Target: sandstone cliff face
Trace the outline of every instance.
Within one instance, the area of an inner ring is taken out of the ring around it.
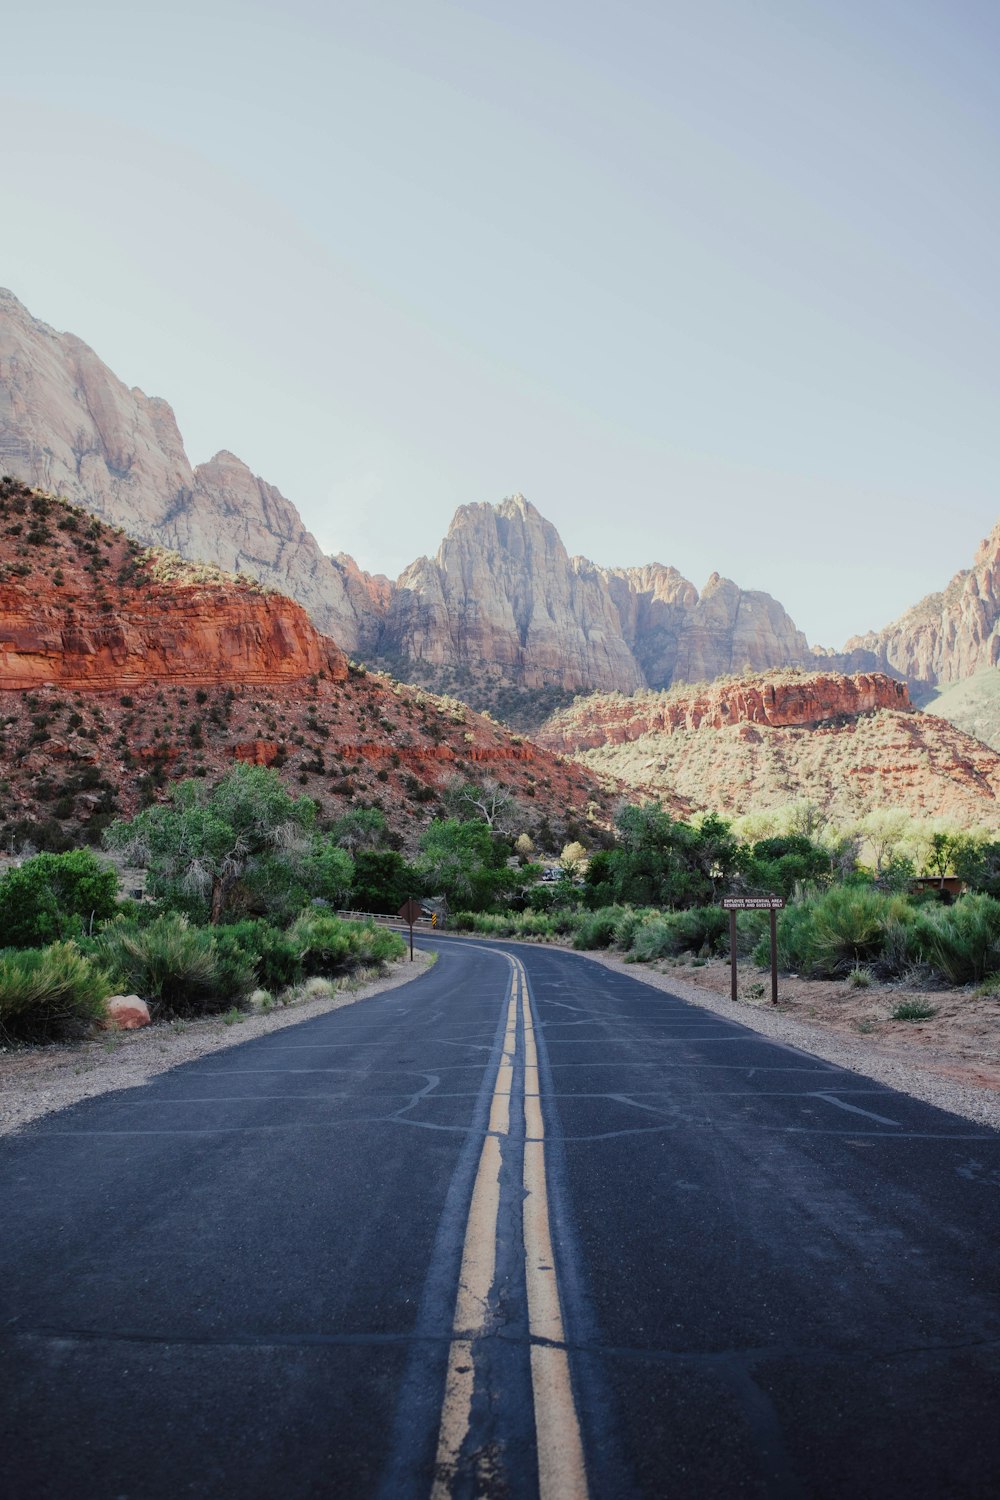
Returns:
[[[292,596],[307,609],[317,626],[353,650],[370,622],[357,617],[340,569],[323,554],[292,504],[225,450],[195,469],[189,463],[170,405],[121,383],[86,344],[69,334],[60,334],[32,317],[11,293],[0,289],[0,472],[64,495],[151,545],[171,547],[190,559],[214,561],[230,572],[243,572]]]
[[[415,561],[396,583],[361,571],[349,556],[325,557],[291,502],[226,450],[194,469],[189,462],[170,405],[122,384],[84,342],[35,320],[11,293],[0,290],[0,470],[66,495],[146,542],[247,574],[296,599],[318,627],[355,655],[388,658],[403,676],[424,668],[461,669],[478,680],[524,688],[623,690],[711,680],[725,673],[793,665],[891,671],[905,678],[919,695],[1000,662],[1000,526],[982,546],[973,567],[883,631],[849,641],[846,656],[813,651],[777,601],[713,574],[701,594],[672,567],[606,569],[568,555],[553,527],[522,499],[461,507],[436,557]]]
[[[206,588],[180,588],[109,617],[90,609],[77,609],[57,599],[40,601],[31,587],[0,583],[0,690],[33,689],[47,684],[69,689],[113,692],[153,683],[246,684],[297,682],[321,672],[332,681],[347,677],[347,661],[332,642],[318,634],[299,605],[276,594],[228,598]]]
[[[673,679],[690,682],[708,681],[726,672],[801,665],[809,660],[810,652],[805,636],[798,631],[780,604],[766,593],[741,590],[736,584],[713,573],[689,616],[686,629],[681,639]]]
[[[529,831],[548,825],[547,838],[565,842],[570,819],[586,820],[610,799],[592,776],[455,702],[404,687],[379,674],[350,670],[342,651],[316,631],[299,605],[258,586],[167,555],[146,553],[137,543],[66,502],[0,478],[0,741],[7,795],[0,810],[3,843],[29,840],[43,848],[66,847],[88,826],[91,842],[114,813],[132,814],[145,798],[166,794],[169,778],[219,776],[235,761],[275,766],[298,796],[304,790],[333,819],[354,805],[382,807],[400,842],[412,849],[424,824],[439,812],[441,786],[453,775],[470,782],[498,773],[518,798]]]
[[[520,495],[495,506],[480,504],[460,508],[435,559],[420,558],[398,580],[381,638],[382,651],[435,666],[484,666],[498,676],[528,688],[548,687],[632,691],[644,686],[664,687],[676,680],[709,680],[731,670],[801,664],[814,659],[805,639],[778,603],[764,593],[747,592],[714,573],[702,594],[675,569],[656,564],[634,569],[603,569],[580,557],[569,557],[555,529]]]
[[[942,592],[930,595],[882,630],[850,639],[843,650],[851,662],[892,670],[907,680],[921,699],[933,688],[965,680],[981,669],[996,667],[1000,661],[1000,522],[979,545],[972,567],[957,574]]]
[[[437,666],[458,664],[482,667],[529,688],[551,686],[572,689],[595,683],[632,690],[642,685],[642,673],[621,634],[621,622],[600,572],[581,558],[570,559],[555,529],[520,495],[496,507],[482,503],[459,509],[435,559],[421,558],[400,576],[383,635],[391,651]]]
[[[331,640],[319,634],[300,605],[279,595],[266,593],[233,578],[215,584],[186,575],[182,564],[174,581],[164,579],[170,566],[144,555],[133,541],[86,521],[73,508],[57,500],[7,485],[0,494],[3,545],[0,549],[0,692],[44,686],[111,692],[150,683],[243,684],[300,682],[315,675],[337,682],[347,677],[347,659]]]
[[[722,681],[695,692],[679,689],[669,694],[645,694],[632,698],[593,696],[554,716],[537,732],[537,741],[553,749],[569,752],[631,742],[649,734],[671,734],[702,729],[724,729],[737,725],[796,726],[811,727],[880,710],[913,711],[906,685],[881,674],[790,675],[752,680]]]
[[[675,679],[678,655],[687,624],[698,603],[698,591],[676,568],[653,564],[639,568],[607,570],[605,576],[610,595],[618,611],[623,635],[633,651],[647,686],[660,687],[669,685]]]
[[[805,799],[818,804],[834,822],[851,822],[880,807],[903,810],[923,818],[943,818],[969,828],[993,824],[1000,809],[1000,755],[943,719],[912,709],[905,684],[880,674],[837,675],[803,673],[717,684],[701,692],[641,696],[633,701],[595,696],[552,718],[536,736],[541,743],[570,754],[592,770],[616,776],[640,794],[688,801],[692,806],[732,816],[775,809]]]

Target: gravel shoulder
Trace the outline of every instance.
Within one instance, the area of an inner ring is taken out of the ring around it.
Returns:
[[[588,950],[585,957],[742,1024],[751,1029],[976,1122],[1000,1129],[1000,996],[978,996],[968,990],[925,990],[878,984],[860,991],[840,982],[781,977],[778,1006],[752,992],[756,983],[769,995],[770,977],[748,967],[740,969],[741,999],[732,1003],[728,961],[714,960],[696,967],[685,963],[628,964],[618,957]],[[927,1021],[892,1021],[891,1011],[905,1000],[921,1000],[936,1010]]]
[[[0,1135],[10,1134],[33,1120],[96,1095],[142,1086],[153,1076],[190,1061],[384,993],[424,974],[434,961],[434,956],[417,950],[413,965],[406,959],[395,962],[385,976],[345,986],[332,995],[303,999],[267,1013],[249,1012],[229,1025],[218,1016],[191,1021],[162,1022],[136,1031],[112,1031],[81,1042],[0,1051]]]

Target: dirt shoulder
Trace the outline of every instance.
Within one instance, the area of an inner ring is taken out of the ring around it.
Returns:
[[[407,958],[392,965],[387,975],[338,989],[334,994],[305,999],[266,1013],[250,1012],[228,1025],[219,1015],[195,1021],[162,1022],[137,1031],[104,1033],[93,1039],[70,1044],[30,1047],[0,1052],[0,1135],[8,1134],[35,1119],[96,1095],[143,1085],[155,1075],[202,1056],[311,1019],[393,989],[426,972],[434,956],[418,951],[412,966]]]
[[[729,962],[717,959],[696,965],[679,961],[628,965],[619,957],[591,951],[585,955],[607,967],[625,973],[767,1035],[965,1117],[1000,1129],[1000,997],[976,996],[972,990],[941,990],[874,984],[863,990],[843,982],[781,977],[778,1006],[770,1005],[770,976],[745,963],[739,971],[740,1001],[731,1001]],[[906,1001],[919,1001],[935,1009],[933,1017],[920,1021],[892,1021],[890,1012]]]

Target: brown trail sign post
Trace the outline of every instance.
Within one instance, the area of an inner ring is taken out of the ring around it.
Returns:
[[[422,916],[422,904],[411,897],[400,909],[398,915],[399,919],[407,923],[409,927],[410,955],[410,962],[414,962],[413,935],[414,923]]]
[[[737,995],[736,912],[743,910],[767,910],[770,914],[771,999],[772,1004],[778,1004],[777,976],[776,912],[785,906],[785,898],[774,895],[761,897],[743,896],[729,896],[723,898],[722,907],[729,912],[730,928],[731,998],[735,1003]]]

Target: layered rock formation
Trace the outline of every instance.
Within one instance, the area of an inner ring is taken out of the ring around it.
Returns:
[[[463,667],[483,670],[528,688],[615,688],[628,693],[644,686],[663,687],[676,680],[701,681],[744,667],[758,670],[813,660],[807,641],[776,601],[713,574],[701,594],[675,569],[656,564],[641,568],[608,570],[567,554],[556,530],[519,494],[496,506],[480,504],[460,508],[436,557],[417,561],[399,578],[381,637],[382,650],[432,667]]]
[[[765,811],[806,799],[820,805],[832,820],[844,824],[879,808],[899,809],[927,819],[941,817],[969,828],[994,824],[1000,813],[1000,755],[945,720],[913,709],[905,684],[879,674],[845,675],[780,674],[716,685],[704,692],[641,696],[634,700],[594,695],[549,721],[536,736],[546,746],[570,753],[589,768],[616,776],[639,793],[687,801],[696,807],[733,815]]]
[[[293,505],[278,490],[256,476],[236,457],[225,450],[195,469],[188,460],[172,409],[165,401],[126,387],[84,342],[35,320],[10,292],[0,289],[0,472],[71,498],[149,545],[166,546],[193,560],[212,561],[229,572],[243,572],[297,599],[318,626],[353,651],[373,630],[359,595],[351,594],[342,569],[323,554]]]
[[[880,674],[775,675],[764,679],[719,681],[699,691],[680,689],[668,694],[642,694],[632,698],[595,695],[552,717],[537,733],[538,743],[567,752],[627,743],[652,734],[667,735],[701,729],[721,729],[739,725],[765,725],[771,727],[814,727],[882,709],[904,712],[913,709],[904,683]]]
[[[317,626],[351,653],[388,660],[405,675],[450,668],[529,691],[661,687],[679,678],[698,681],[732,670],[808,660],[808,645],[776,601],[713,575],[702,595],[672,567],[607,570],[567,553],[555,529],[519,496],[496,506],[481,504],[460,507],[435,558],[419,558],[396,582],[364,573],[347,554],[325,557],[292,503],[227,450],[195,468],[189,463],[171,406],[121,382],[86,344],[33,318],[11,293],[0,290],[0,471],[71,498],[150,545],[170,547],[191,560],[211,561],[229,572],[242,572],[299,601]]]
[[[907,680],[918,699],[924,699],[933,689],[962,681],[985,668],[996,668],[1000,660],[1000,522],[980,544],[970,569],[959,572],[942,592],[929,595],[882,630],[850,639],[843,650],[852,663],[893,671]]]
[[[148,683],[187,682],[192,684],[297,682],[319,673],[335,682],[347,677],[347,659],[331,640],[319,634],[299,604],[235,579],[207,583],[178,561],[173,581],[166,582],[164,560],[143,555],[136,542],[87,522],[67,503],[13,486],[0,486],[0,519],[4,523],[6,561],[0,572],[0,690],[30,689],[50,683],[64,688],[114,692]],[[112,595],[104,579],[114,579]]]
[[[399,578],[382,637],[392,651],[433,666],[460,665],[482,668],[529,688],[555,686],[570,690],[593,683],[614,684],[630,691],[643,685],[642,673],[621,633],[621,622],[602,574],[584,559],[569,557],[554,527],[519,495],[497,506],[478,504],[460,508],[434,560],[421,557]]]
[[[839,657],[813,650],[777,601],[713,573],[701,593],[675,569],[658,565],[610,570],[568,554],[554,528],[523,498],[460,507],[436,556],[415,561],[396,582],[363,572],[348,555],[325,556],[291,502],[225,449],[197,468],[190,464],[170,405],[122,383],[86,344],[33,318],[11,293],[0,290],[0,472],[66,495],[142,540],[256,579],[298,601],[318,627],[351,653],[388,662],[401,676],[453,682],[476,701],[489,702],[497,684],[530,693],[669,687],[672,683],[709,681],[727,673],[790,666],[888,672],[907,681],[918,702],[936,689],[1000,665],[1000,524],[982,544],[971,567],[881,631],[853,638]]]
[[[606,820],[612,797],[592,775],[464,707],[352,667],[334,642],[318,633],[300,606],[249,581],[186,563],[174,554],[154,554],[66,502],[0,479],[0,744],[6,784],[0,826],[5,845],[27,841],[51,849],[94,838],[114,813],[131,813],[178,777],[219,775],[236,761],[278,767],[298,795],[304,789],[329,819],[357,805],[381,807],[402,844],[413,847],[424,823],[441,811],[439,795],[450,776],[473,782],[498,773],[518,799],[527,831],[541,830],[557,848],[593,815]]]

